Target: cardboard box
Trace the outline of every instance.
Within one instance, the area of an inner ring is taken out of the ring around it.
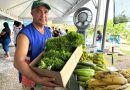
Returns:
[[[32,70],[36,72],[39,76],[43,76],[52,77],[56,79],[55,83],[56,83],[63,87],[66,87],[68,81],[76,66],[79,61],[80,58],[83,52],[82,47],[83,46],[80,46],[76,48],[76,49],[71,56],[64,66],[60,72],[53,71],[45,69],[40,69],[36,67],[37,62],[40,60],[44,52],[43,52],[34,60],[30,63],[30,66]]]

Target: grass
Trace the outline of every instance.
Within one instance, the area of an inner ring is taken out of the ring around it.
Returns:
[[[125,54],[128,55],[130,54],[130,49],[126,50],[122,48],[120,48],[120,51]]]
[[[120,46],[120,51],[125,54],[128,55],[130,54],[130,45],[121,46],[123,45]]]

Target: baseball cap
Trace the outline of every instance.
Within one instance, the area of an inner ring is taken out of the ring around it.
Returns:
[[[50,6],[46,3],[45,3],[40,0],[36,0],[38,1],[34,1],[32,5],[31,10],[32,10],[37,7],[42,6],[46,7],[48,10],[51,10]]]

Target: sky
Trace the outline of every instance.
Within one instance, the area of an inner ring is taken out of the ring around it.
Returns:
[[[115,11],[116,11],[115,14],[117,16],[123,12],[124,12],[124,14],[128,17],[130,17],[130,0],[120,0],[120,3],[119,1],[118,3],[119,0],[115,0],[115,8],[116,6]],[[124,1],[125,1],[125,2],[124,3]]]

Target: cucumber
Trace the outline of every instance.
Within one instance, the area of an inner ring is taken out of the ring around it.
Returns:
[[[92,67],[90,66],[81,65],[77,65],[76,68],[77,69],[92,69]]]
[[[89,77],[94,75],[95,74],[95,70],[91,69],[75,69],[74,73],[78,76],[84,76]]]
[[[78,64],[78,65],[89,66],[93,68],[97,65],[92,63],[93,62],[89,63],[91,62],[80,61]]]
[[[80,81],[85,82],[90,79],[92,78],[88,76],[89,77],[85,76],[78,76],[77,80],[78,79]]]

